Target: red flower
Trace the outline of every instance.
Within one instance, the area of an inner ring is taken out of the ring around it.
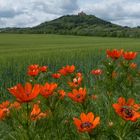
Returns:
[[[53,94],[55,89],[57,88],[57,84],[55,83],[49,83],[51,84],[47,83],[45,85],[41,87],[41,89],[40,94],[45,97],[47,98]]]
[[[8,89],[10,93],[14,95],[17,99],[18,100],[21,102],[29,102],[33,100],[33,99],[37,97],[40,91],[41,87],[39,84],[35,84],[33,87],[31,83],[27,82],[24,87],[20,84],[20,83],[13,87],[9,88]]]
[[[131,69],[136,69],[137,68],[137,64],[136,63],[132,63],[129,65]]]
[[[15,101],[15,102],[10,104],[10,108],[19,109],[21,108],[21,104],[19,102]]]
[[[38,104],[34,104],[33,108],[30,115],[31,120],[33,121],[43,118],[47,116],[47,113],[45,113],[41,112],[41,110]]]
[[[121,96],[118,100],[118,103],[113,104],[113,108],[114,108],[116,113],[125,120],[128,121],[137,121],[138,118],[140,118],[140,112],[138,112],[136,111],[140,109],[140,105],[136,104],[135,103],[134,99],[130,99],[132,98],[128,99],[127,103],[126,100],[122,97]]]
[[[91,74],[96,75],[100,75],[104,72],[100,69],[95,69],[97,70],[93,70],[92,69]]]
[[[39,65],[35,64],[31,65],[28,67],[28,72],[27,72],[29,76],[37,76],[39,73]]]
[[[67,73],[64,67],[63,68],[59,70],[59,73],[64,76],[68,75],[67,74]]]
[[[7,113],[9,112],[9,109],[5,108],[4,109],[0,109],[0,120],[4,119],[5,117],[6,115],[7,117]]]
[[[9,108],[10,102],[8,101],[6,101],[0,104],[0,120],[2,120],[8,115],[9,111],[8,106]]]
[[[65,75],[73,73],[75,70],[75,66],[74,65],[70,66],[68,65],[59,70],[59,72],[60,74],[65,76]]]
[[[68,64],[65,68],[66,72],[69,73],[73,73],[75,70],[75,66],[74,65],[70,66]]]
[[[114,50],[109,50],[109,49],[105,52],[107,53],[107,57],[109,57],[113,59],[117,59],[121,57],[123,52],[122,48],[121,50],[113,49]]]
[[[0,108],[7,108],[10,104],[10,102],[9,101],[5,101],[0,104]]]
[[[79,131],[82,132],[91,132],[100,122],[100,117],[97,117],[95,118],[93,113],[91,112],[86,115],[85,113],[81,113],[80,118],[81,119],[75,118],[73,118],[74,122],[74,123]]]
[[[39,67],[39,65],[35,64],[31,65],[28,67],[28,72],[27,72],[29,76],[36,76],[41,72],[46,72],[48,67],[46,66]]]
[[[82,73],[78,72],[76,75],[76,77],[82,77]]]
[[[58,90],[59,96],[60,94],[60,99],[62,99],[66,96],[66,92],[63,90]]]
[[[72,93],[68,93],[68,97],[69,97],[76,102],[80,102],[81,103],[85,100],[86,94],[86,89],[85,88],[83,89],[84,88],[79,88],[79,90],[75,89],[72,90]]]
[[[61,75],[60,73],[56,73],[52,74],[52,77],[56,79],[58,79],[62,76]]]
[[[46,72],[48,67],[49,66],[43,66],[38,69],[42,72]]]
[[[69,86],[73,88],[75,88],[81,85],[83,78],[82,79],[82,74],[81,73],[77,73],[75,79],[74,77],[72,82],[68,82]]]
[[[136,58],[137,54],[137,52],[124,52],[123,55],[124,59],[128,60],[132,60]]]

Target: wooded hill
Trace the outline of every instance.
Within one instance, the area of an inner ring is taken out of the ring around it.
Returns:
[[[69,15],[63,16],[57,19],[50,21],[42,23],[39,25],[34,27],[28,28],[6,28],[0,29],[0,32],[3,33],[23,33],[42,34],[56,34],[71,35],[75,35],[94,36],[99,36],[118,37],[140,37],[140,27],[131,28],[126,26],[125,27],[114,24],[111,24],[113,23],[101,19],[93,15],[89,15],[83,14],[85,15]]]

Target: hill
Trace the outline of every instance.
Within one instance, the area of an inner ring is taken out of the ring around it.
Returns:
[[[140,37],[140,29],[139,27],[133,28],[120,26],[107,21],[101,19],[93,15],[89,15],[83,14],[85,15],[69,15],[63,16],[57,19],[47,22],[45,22],[37,26],[30,28],[8,28],[2,29],[0,30],[1,32],[12,33],[24,33],[43,34],[54,34],[73,35],[100,36],[120,37]]]

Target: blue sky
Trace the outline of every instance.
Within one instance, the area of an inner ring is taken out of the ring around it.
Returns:
[[[83,11],[87,13],[88,14],[92,14],[100,18],[110,21],[110,22],[125,26],[132,26],[130,27],[140,26],[140,0],[0,0],[0,28],[3,27],[31,27],[39,24],[45,21],[49,21],[53,19],[57,18],[63,15],[72,14],[76,14],[81,11]]]

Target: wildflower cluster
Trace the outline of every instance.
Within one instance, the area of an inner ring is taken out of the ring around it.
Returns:
[[[90,138],[95,137],[95,133],[100,136],[100,132],[104,132],[102,127],[103,123],[106,123],[104,117],[107,116],[106,119],[108,123],[109,128],[116,125],[114,128],[116,130],[115,137],[123,139],[128,133],[120,132],[120,128],[125,126],[125,123],[129,122],[133,123],[139,121],[140,115],[140,104],[136,103],[135,102],[134,98],[130,98],[131,94],[133,97],[135,86],[134,84],[139,74],[136,63],[132,62],[138,54],[137,52],[131,52],[120,50],[115,49],[111,50],[108,49],[106,52],[107,58],[100,67],[93,69],[89,71],[91,79],[87,79],[93,81],[89,87],[85,82],[87,77],[80,71],[78,71],[74,65],[67,65],[59,69],[54,73],[50,72],[47,66],[40,66],[37,64],[35,64],[28,66],[27,71],[28,80],[23,84],[19,83],[16,85],[8,89],[9,93],[10,93],[15,97],[16,101],[12,102],[8,101],[5,101],[0,104],[0,120],[5,121],[10,117],[14,109],[21,113],[22,120],[26,119],[25,129],[28,131],[33,122],[44,121],[43,125],[48,125],[46,124],[53,120],[56,123],[55,112],[61,107],[70,110],[74,107],[76,111],[70,115],[66,114],[63,117],[63,111],[61,114],[65,121],[65,122],[70,123],[67,127],[73,127],[76,133],[80,136],[81,133],[87,133]],[[94,107],[103,104],[102,108],[96,108]],[[106,114],[103,115],[104,109],[105,107]],[[117,125],[112,121],[116,119]],[[40,73],[42,78],[40,81]],[[120,94],[123,96],[120,96],[119,92],[123,92]],[[128,91],[131,91],[129,95]],[[102,102],[99,102],[101,98]],[[117,98],[117,104],[115,102]],[[118,115],[116,117],[115,113]],[[20,125],[25,125],[21,123]],[[93,131],[95,129],[98,131]],[[49,120],[50,117],[52,120]],[[130,127],[133,125],[132,123]]]

